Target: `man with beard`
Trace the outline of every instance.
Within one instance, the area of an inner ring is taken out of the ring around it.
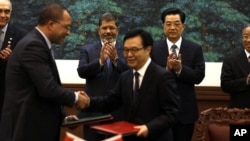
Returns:
[[[121,44],[116,41],[119,31],[118,20],[115,14],[109,12],[101,15],[99,21],[98,32],[100,39],[100,41],[82,47],[80,52],[80,56],[79,65],[77,70],[80,77],[86,79],[85,91],[87,92],[89,96],[99,96],[104,95],[110,90],[114,87],[121,73],[129,68],[127,65],[125,60],[123,56],[123,48],[122,44]],[[85,125],[84,128],[84,138],[91,141],[94,140],[100,140],[96,134],[88,127],[91,125]],[[81,118],[88,116],[95,116],[102,115],[102,113],[81,112],[77,115]],[[119,116],[117,111],[111,114],[116,117]]]

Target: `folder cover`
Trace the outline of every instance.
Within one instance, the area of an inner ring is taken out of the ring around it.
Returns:
[[[138,130],[133,127],[137,125],[126,121],[116,121],[118,122],[114,122],[103,124],[91,126],[92,129],[95,129],[106,133],[117,134],[127,135],[130,134],[136,134]]]
[[[62,125],[63,127],[68,126],[74,126],[76,125],[90,123],[99,122],[106,121],[114,119],[113,118],[111,114],[105,114],[107,115],[95,116],[87,117],[79,119],[80,120],[70,121],[64,121]]]

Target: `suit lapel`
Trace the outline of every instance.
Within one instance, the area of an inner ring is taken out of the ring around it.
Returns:
[[[11,25],[8,25],[5,35],[4,41],[2,45],[2,49],[6,48],[9,43],[8,44],[9,40],[11,45],[11,42],[14,42],[12,41],[14,37],[13,36],[15,31],[13,30],[12,29]]]

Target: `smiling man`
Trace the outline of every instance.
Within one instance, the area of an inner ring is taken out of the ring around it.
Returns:
[[[105,96],[94,97],[90,97],[90,107],[85,110],[94,111],[100,111],[108,113],[113,111],[118,108],[122,110],[119,120],[123,120],[139,125],[134,127],[139,131],[134,135],[124,137],[126,141],[172,141],[172,132],[171,128],[177,119],[178,112],[180,107],[179,102],[179,98],[176,93],[176,85],[174,77],[170,72],[168,72],[163,68],[151,61],[150,55],[153,43],[153,39],[149,33],[141,29],[136,29],[128,32],[124,38],[124,46],[123,53],[131,69],[128,70],[121,74],[120,79],[117,83],[116,87]]]
[[[119,31],[119,25],[117,16],[113,12],[108,12],[102,14],[99,19],[99,22],[97,30],[100,40],[93,43],[82,46],[80,51],[80,55],[79,64],[77,69],[78,75],[82,78],[86,79],[85,89],[89,96],[95,96],[106,95],[106,93],[114,87],[118,80],[122,72],[128,69],[128,67],[122,53],[123,48],[122,44],[116,41]],[[90,128],[89,130],[89,125],[84,125],[84,135],[85,139],[90,140],[100,140],[96,134]],[[78,115],[80,118],[88,116],[97,115],[102,115],[102,113],[84,112],[80,112]],[[117,116],[117,114],[112,112],[113,116]]]
[[[14,25],[9,23],[11,17],[12,11],[12,5],[10,1],[11,0],[0,0],[0,118],[1,120],[1,115],[2,107],[4,99],[5,93],[5,75],[6,65],[9,57],[12,53],[12,51],[15,47],[17,43],[26,33],[26,31]]]

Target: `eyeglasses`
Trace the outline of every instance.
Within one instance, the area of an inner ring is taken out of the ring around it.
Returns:
[[[123,49],[123,53],[126,54],[129,52],[133,54],[137,53],[138,51],[144,49],[143,47],[141,48],[137,48],[133,47],[135,48],[129,48],[131,49],[125,48]]]
[[[66,30],[70,30],[71,29],[70,25],[64,25],[59,22],[55,21],[52,21],[60,25],[66,29]]]
[[[5,13],[3,14],[9,15],[11,13],[11,9],[0,9],[0,13]]]

